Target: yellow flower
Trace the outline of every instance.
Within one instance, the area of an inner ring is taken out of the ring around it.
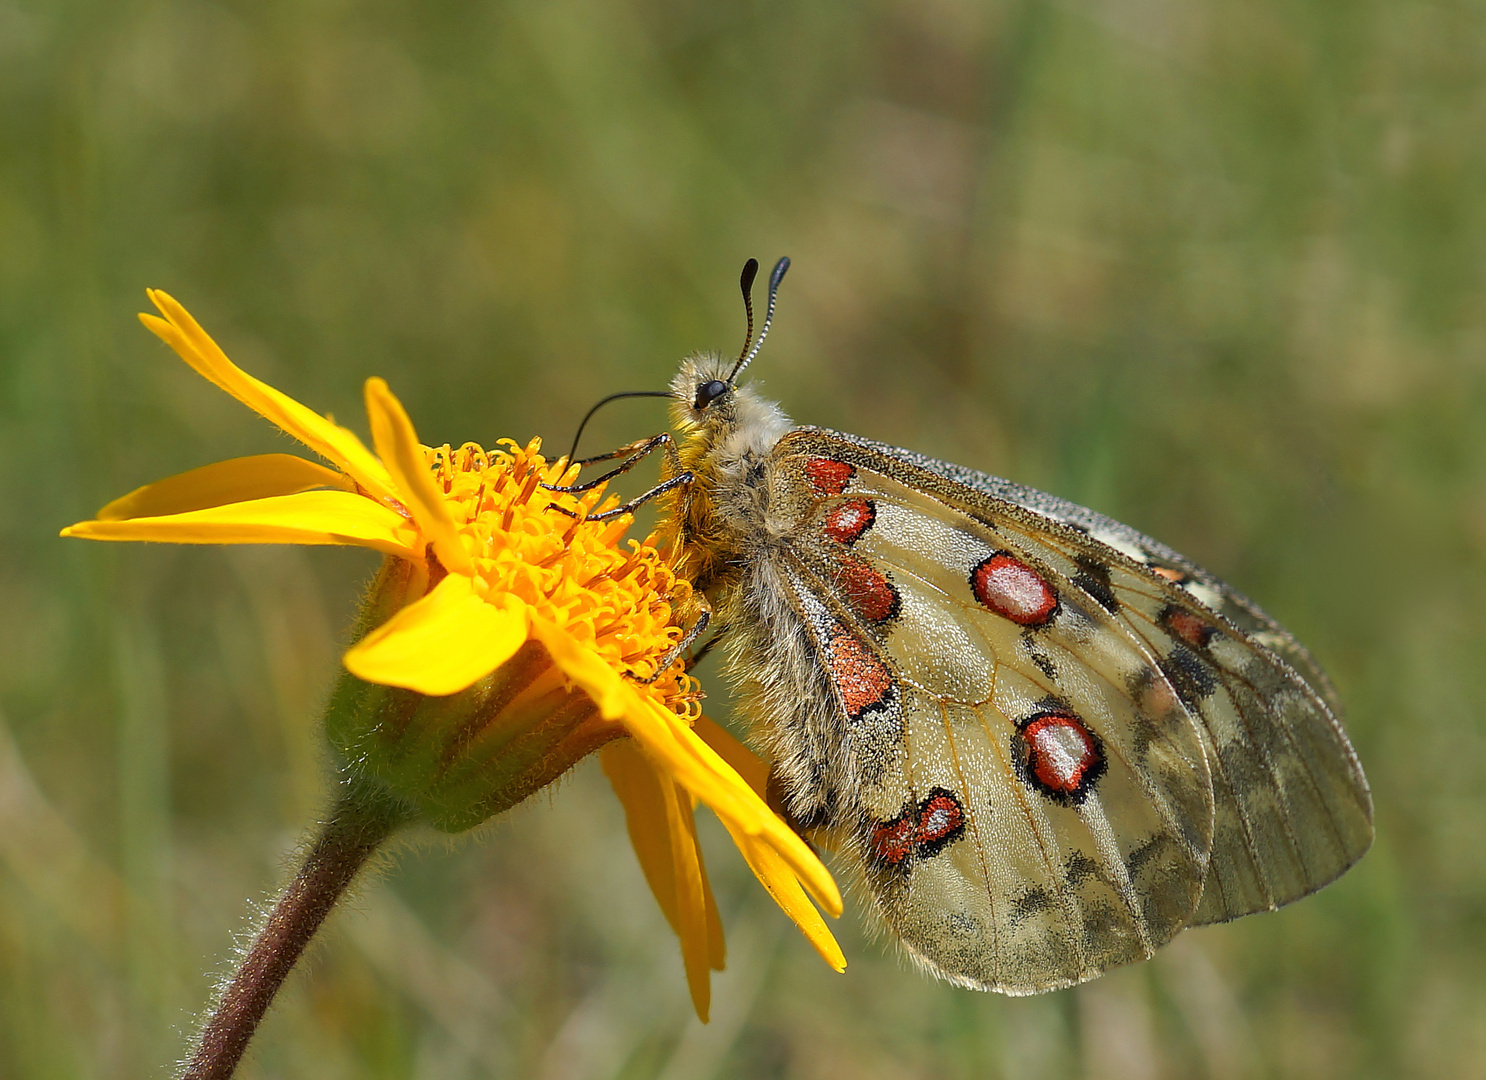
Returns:
[[[62,536],[185,543],[289,543],[363,546],[389,555],[368,602],[359,639],[344,657],[348,672],[327,713],[327,733],[346,766],[373,777],[433,825],[457,832],[517,802],[601,746],[603,767],[625,809],[629,833],[649,884],[680,940],[694,1005],[706,1019],[710,970],[723,966],[723,938],[696,839],[692,809],[699,800],[716,811],[759,880],[833,968],[844,969],[842,953],[806,893],[833,917],[841,913],[840,891],[812,851],[763,801],[764,765],[721,728],[700,716],[697,687],[678,660],[657,671],[682,634],[674,615],[691,593],[650,542],[619,546],[630,518],[596,522],[602,488],[579,496],[549,491],[542,484],[571,483],[578,470],[544,460],[536,443],[499,450],[421,446],[406,412],[381,378],[367,380],[365,396],[375,455],[355,435],[237,368],[185,310],[163,291],[148,293],[163,317],[139,316],[196,371],[328,460],[334,469],[285,453],[223,461],[148,485],[104,506],[95,519],[63,529]]]

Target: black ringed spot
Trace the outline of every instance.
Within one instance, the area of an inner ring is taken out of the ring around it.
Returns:
[[[896,867],[906,862],[912,854],[916,838],[917,825],[915,817],[909,809],[889,821],[873,823],[869,844],[870,855],[876,862],[891,867]]]
[[[849,483],[855,473],[855,468],[847,463],[823,457],[815,457],[807,460],[804,469],[807,479],[817,492],[830,496],[840,495]]]
[[[941,787],[936,787],[918,805],[916,837],[919,857],[931,858],[963,835],[966,829],[966,817],[959,799],[953,792]]]
[[[1188,609],[1174,605],[1168,605],[1163,608],[1158,618],[1160,625],[1168,631],[1195,649],[1201,650],[1207,648],[1213,639],[1221,633],[1218,628]]]
[[[854,612],[869,623],[882,625],[898,617],[901,612],[901,596],[888,574],[878,570],[864,559],[849,557],[842,562],[836,581],[838,588]]]
[[[1012,759],[1019,778],[1027,785],[1053,801],[1063,805],[1080,805],[1107,769],[1107,761],[1101,739],[1072,710],[1062,706],[1044,708],[1019,722],[1012,738]]]
[[[1058,612],[1059,602],[1056,592],[1037,571],[1005,551],[994,553],[977,563],[968,577],[974,598],[989,610],[1022,626],[1034,627],[1048,625]]]
[[[857,721],[872,713],[889,711],[896,700],[896,686],[891,674],[871,646],[838,624],[829,643],[828,655],[830,672],[849,720]]]

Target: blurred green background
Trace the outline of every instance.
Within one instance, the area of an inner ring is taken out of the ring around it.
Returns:
[[[691,1018],[677,948],[640,877],[615,803],[593,763],[471,841],[414,846],[332,924],[271,1015],[243,1077],[828,1078],[1454,1077],[1486,1074],[1486,574],[1486,16],[1478,3],[1383,0],[877,0],[863,4],[654,0],[403,1],[2,0],[0,16],[0,1078],[163,1076],[255,904],[269,898],[324,794],[314,723],[373,555],[356,550],[168,548],[60,541],[56,530],[142,482],[233,455],[294,447],[184,366],[134,321],[149,285],[180,297],[242,366],[359,429],[361,380],[386,375],[430,443],[543,435],[561,453],[582,410],[606,392],[661,386],[686,351],[738,346],[737,272],[745,257],[793,256],[774,337],[753,371],[795,416],[1000,473],[1091,505],[1165,540],[1252,595],[1307,643],[1336,680],[1377,799],[1377,846],[1340,884],[1284,912],[1184,935],[1156,960],[1073,991],[1013,1001],[926,983],[844,917],[847,974],[828,972],[752,881],[712,820],[703,825],[733,961],[715,983],[712,1025]],[[659,430],[660,404],[613,405],[584,444],[595,450]],[[713,713],[728,715],[722,678],[708,661]]]

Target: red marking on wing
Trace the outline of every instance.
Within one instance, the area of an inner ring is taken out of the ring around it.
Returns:
[[[830,642],[829,655],[830,671],[841,695],[848,716],[854,718],[885,700],[893,685],[891,674],[869,647],[854,635],[838,627]]]
[[[878,823],[873,832],[871,840],[872,851],[875,858],[890,865],[896,865],[904,860],[911,852],[916,841],[916,823],[905,813],[889,822]]]
[[[851,545],[874,523],[876,510],[874,503],[865,499],[852,499],[835,506],[826,516],[824,530],[828,537],[844,545]]]
[[[1044,579],[1028,565],[1005,553],[997,553],[980,562],[971,573],[970,582],[976,599],[988,609],[1022,626],[1038,626],[1047,623],[1056,612],[1058,605],[1057,595]]]
[[[1179,584],[1185,582],[1189,576],[1183,571],[1165,567],[1153,566],[1149,568],[1156,574],[1171,582]]]
[[[1179,638],[1196,648],[1205,648],[1219,632],[1217,628],[1189,611],[1172,606],[1164,610],[1160,619],[1164,626]]]
[[[823,495],[833,496],[841,494],[851,479],[855,471],[851,465],[831,459],[815,457],[808,460],[805,466],[805,473],[812,486]]]
[[[1077,794],[1102,764],[1102,756],[1092,734],[1076,716],[1064,713],[1053,713],[1034,718],[1023,730],[1029,753],[1028,769],[1045,790],[1066,795]]]
[[[951,794],[939,790],[924,802],[919,814],[917,840],[922,843],[930,844],[948,837],[965,825],[963,809]]]
[[[1178,697],[1166,678],[1154,678],[1140,685],[1136,702],[1142,713],[1152,717],[1162,717],[1182,707]]]
[[[872,853],[875,859],[890,866],[896,866],[912,855],[932,858],[962,834],[967,823],[964,811],[955,793],[941,787],[935,789],[915,807],[911,804],[890,821],[876,823],[871,838]]]
[[[887,577],[861,558],[849,557],[843,561],[837,582],[842,593],[853,610],[870,622],[882,622],[898,614],[900,603],[899,595]]]

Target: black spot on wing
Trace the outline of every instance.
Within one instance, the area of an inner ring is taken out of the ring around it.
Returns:
[[[1090,596],[1111,614],[1119,614],[1120,605],[1114,594],[1108,567],[1087,556],[1081,556],[1076,561],[1080,571],[1072,579],[1072,583]]]
[[[1175,842],[1166,833],[1158,833],[1148,838],[1132,851],[1126,861],[1127,869],[1132,880],[1138,878],[1142,869],[1156,856]]]
[[[1153,721],[1141,713],[1134,713],[1130,719],[1130,753],[1136,762],[1143,765],[1147,762],[1151,745],[1158,739],[1159,733]]]
[[[1058,677],[1057,669],[1051,657],[1040,648],[1038,640],[1032,632],[1024,632],[1022,639],[1023,644],[1030,659],[1048,679],[1056,681]]]
[[[1076,888],[1084,879],[1091,878],[1098,880],[1104,880],[1098,863],[1083,852],[1074,852],[1067,859],[1064,868],[1064,877],[1067,884],[1070,888]]]
[[[1174,646],[1170,654],[1161,660],[1159,666],[1183,702],[1191,706],[1211,695],[1217,686],[1210,666],[1186,646],[1178,644]]]
[[[1015,925],[1054,907],[1054,898],[1048,890],[1040,887],[1031,887],[1012,899],[1010,914],[1011,923]]]

